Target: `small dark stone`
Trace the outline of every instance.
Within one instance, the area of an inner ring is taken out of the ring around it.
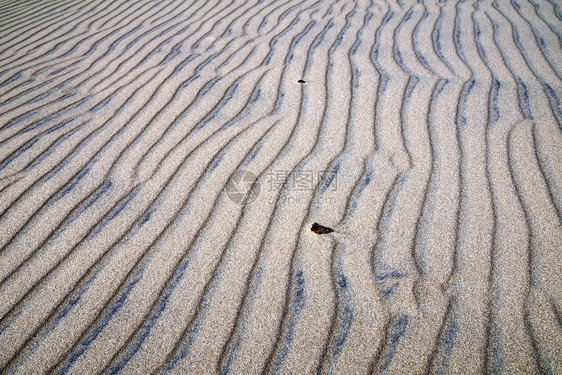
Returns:
[[[312,231],[317,234],[325,234],[329,233],[334,232],[334,230],[330,228],[322,226],[317,223],[314,223],[311,228],[311,232]]]
[[[301,79],[296,82],[300,83],[307,83],[303,80]]]

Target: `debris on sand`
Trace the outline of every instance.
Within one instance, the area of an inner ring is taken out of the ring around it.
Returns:
[[[328,227],[323,226],[318,224],[319,223],[313,223],[311,229],[313,232],[320,235],[321,234],[325,234],[329,233],[334,232],[334,230]]]

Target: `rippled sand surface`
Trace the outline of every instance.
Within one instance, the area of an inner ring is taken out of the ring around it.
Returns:
[[[174,373],[179,374],[482,374],[562,374],[562,4],[555,0],[439,1],[323,0],[115,0],[0,0],[0,374]],[[335,230],[319,235],[310,230],[313,222]]]

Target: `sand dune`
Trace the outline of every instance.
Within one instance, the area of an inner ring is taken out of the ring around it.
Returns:
[[[342,0],[75,1],[1,0],[0,5],[0,374],[166,373],[392,374],[562,374],[562,6],[555,0],[442,1]],[[314,222],[333,228],[335,232],[319,235],[310,230]]]

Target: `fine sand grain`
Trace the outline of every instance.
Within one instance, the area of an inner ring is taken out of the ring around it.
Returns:
[[[0,0],[0,374],[83,374],[112,373],[233,374],[562,374],[562,7],[558,0],[403,0],[88,0]],[[334,229],[328,234],[310,230],[313,222]]]

